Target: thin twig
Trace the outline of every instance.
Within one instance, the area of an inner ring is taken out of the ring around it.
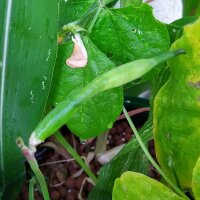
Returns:
[[[73,134],[71,134],[73,145],[74,150],[77,151],[75,139]]]
[[[49,185],[51,186],[49,187],[58,187],[64,184],[66,182],[64,181],[61,182],[57,184],[51,184],[51,181]]]
[[[40,164],[39,166],[43,166],[56,164],[61,163],[70,162],[76,160],[73,158],[69,159],[67,159],[56,161],[48,162]]]
[[[128,112],[128,115],[131,117],[135,115],[139,114],[143,112],[147,112],[151,110],[150,109],[149,107],[142,107],[144,108],[139,108]],[[126,118],[124,114],[123,114],[119,116],[116,121],[118,121]]]
[[[95,184],[92,180],[91,178],[85,177],[82,182],[80,190],[78,195],[78,199],[80,200],[84,200],[84,198],[82,198],[82,193],[85,183],[88,182],[92,184],[92,185],[96,185]]]
[[[53,139],[53,141],[46,142],[41,145],[42,146],[44,146],[52,148],[58,153],[64,157],[64,158],[68,159],[72,158],[71,157],[66,150],[55,141],[55,139]]]

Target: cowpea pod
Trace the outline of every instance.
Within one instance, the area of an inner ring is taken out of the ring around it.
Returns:
[[[154,101],[153,122],[156,153],[159,163],[166,174],[183,188],[191,188],[192,171],[200,153],[200,126],[199,128],[200,120],[200,52],[200,19],[193,24],[187,25],[184,29],[183,36],[172,45],[171,50],[182,48],[184,48],[187,53],[183,56],[178,57],[169,61],[169,66],[171,70],[171,75],[169,79],[158,93]]]
[[[29,144],[30,148],[34,151],[36,146],[47,138],[60,128],[64,124],[68,121],[71,115],[75,112],[79,105],[80,105],[92,97],[103,91],[123,85],[129,82],[141,77],[148,72],[154,67],[159,64],[166,61],[171,58],[179,54],[185,52],[182,50],[177,51],[169,52],[153,58],[147,59],[142,59],[138,60],[122,65],[111,70],[99,76],[91,82],[84,88],[75,95],[61,102],[41,121],[32,134],[29,140]]]

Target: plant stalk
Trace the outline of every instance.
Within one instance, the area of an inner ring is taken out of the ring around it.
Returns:
[[[170,177],[167,177],[157,163],[156,163],[146,147],[141,138],[138,132],[129,115],[128,114],[128,113],[124,106],[123,108],[123,112],[126,117],[126,118],[134,133],[136,138],[142,149],[145,154],[151,163],[159,173],[165,180],[174,190],[174,191],[185,199],[189,200],[189,199],[184,193],[184,192],[179,189],[169,178]]]
[[[75,150],[74,150],[66,139],[58,132],[54,134],[54,135],[56,139],[68,152],[77,162],[88,175],[93,181],[95,183],[97,182],[97,178],[90,169],[85,163]]]
[[[23,138],[18,138],[16,141],[17,144],[19,148],[21,148],[23,154],[27,160],[38,181],[40,185],[41,189],[44,199],[45,200],[50,200],[49,194],[45,179],[42,173],[39,168],[37,161],[34,156],[34,153],[27,147],[25,145],[22,139]]]
[[[95,155],[97,155],[97,154],[106,152],[107,142],[107,141],[109,130],[107,130],[107,131],[97,137],[97,140],[95,150]]]
[[[101,4],[101,2],[99,2],[99,6],[95,15],[88,29],[88,33],[90,34],[91,33],[94,26],[97,20],[99,15],[101,12],[103,8]]]
[[[32,177],[29,183],[29,200],[34,200],[34,186],[36,182],[35,177]]]

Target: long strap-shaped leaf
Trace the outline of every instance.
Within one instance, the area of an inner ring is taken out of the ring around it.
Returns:
[[[33,129],[38,123],[42,116],[49,91],[56,54],[57,38],[58,0],[45,0],[41,1],[27,0],[2,0],[0,3],[0,24],[2,28],[0,32],[0,197],[7,200],[12,199],[16,199],[16,195],[21,184],[18,181],[22,180],[24,172],[24,161],[20,151],[16,146],[15,141],[18,136],[22,136],[26,141]]]

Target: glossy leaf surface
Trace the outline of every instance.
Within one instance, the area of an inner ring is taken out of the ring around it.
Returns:
[[[2,199],[16,199],[16,194],[21,184],[19,180],[23,180],[24,170],[24,160],[20,150],[17,146],[15,141],[20,135],[26,142],[34,128],[39,122],[43,113],[49,91],[56,54],[57,38],[58,4],[56,0],[46,1],[40,1],[10,0],[6,0],[1,2],[0,11],[0,22],[3,26],[0,36],[0,62],[1,66],[0,71],[0,192],[3,196]]]
[[[173,44],[171,50],[180,49],[185,49],[186,54],[173,59],[169,61],[169,65],[171,72],[171,76],[167,82],[158,93],[155,99],[154,106],[154,132],[157,158],[162,168],[169,177],[179,182],[182,188],[191,188],[192,171],[199,156],[200,148],[199,144],[200,138],[200,131],[199,126],[200,120],[200,103],[199,99],[200,93],[199,86],[200,74],[199,70],[200,66],[199,58],[200,46],[200,19],[193,24],[185,26],[183,36]]]
[[[69,42],[66,44],[60,45],[58,55],[55,71],[54,79],[52,85],[51,99],[53,100],[52,104],[55,105],[63,100],[72,96],[77,93],[96,77],[105,72],[115,67],[115,64],[111,61],[101,52],[100,52],[90,40],[90,39],[84,36],[84,43],[87,50],[88,56],[88,63],[86,67],[82,68],[71,68],[65,64],[66,60],[71,54],[73,45]],[[95,136],[102,133],[110,127],[120,113],[122,108],[123,97],[122,92],[122,88],[120,87],[102,93],[96,96],[82,105],[70,119],[70,120],[66,122],[71,131],[83,139]]]
[[[168,50],[169,46],[169,37],[165,25],[156,20],[152,14],[152,10],[150,6],[146,4],[143,4],[139,7],[129,6],[129,7],[118,9],[104,9],[100,15],[96,24],[91,34],[91,39],[99,49],[103,52],[113,61],[117,64],[121,64],[138,59],[143,58],[147,58],[155,56],[160,54]]]
[[[146,176],[145,175],[133,172],[125,172],[120,178],[116,179],[115,184],[113,190],[113,195],[112,200],[148,200],[146,199],[153,200],[162,200],[160,199],[167,200],[183,200],[185,199],[181,197],[176,194],[168,188],[159,182]]]

